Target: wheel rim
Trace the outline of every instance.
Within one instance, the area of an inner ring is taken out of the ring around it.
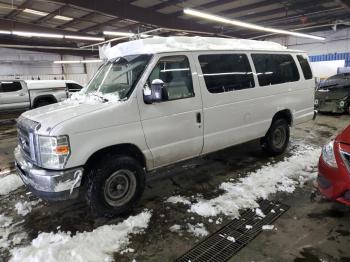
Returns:
[[[134,195],[136,190],[136,178],[133,172],[129,170],[118,170],[111,175],[105,182],[104,189],[104,195],[106,202],[110,205],[115,207],[118,206],[122,206],[129,202]]]
[[[282,127],[277,127],[273,133],[272,142],[274,146],[274,147],[279,148],[279,149],[283,147],[285,143],[287,138],[286,137],[286,130]]]

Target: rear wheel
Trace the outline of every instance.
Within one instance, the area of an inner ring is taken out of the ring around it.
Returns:
[[[87,200],[93,213],[98,216],[103,216],[110,217],[120,215],[128,212],[137,204],[141,197],[145,186],[145,172],[139,163],[131,157],[125,156],[110,156],[104,160],[99,162],[91,171],[89,177],[89,182],[87,194]]]
[[[290,133],[290,131],[288,123],[285,119],[281,118],[280,119],[274,120],[272,124],[264,138],[262,138],[261,143],[263,148],[268,154],[272,156],[276,156],[282,154],[286,149],[289,143]]]
[[[34,108],[37,108],[52,104],[54,103],[53,101],[45,99],[41,100],[40,100],[36,102]]]

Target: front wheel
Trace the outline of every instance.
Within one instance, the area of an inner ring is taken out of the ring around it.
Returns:
[[[261,143],[263,148],[268,154],[272,156],[276,156],[282,154],[286,149],[289,143],[290,133],[289,125],[285,119],[276,119],[278,120],[274,120],[272,124],[264,138],[262,138]]]
[[[125,156],[110,156],[106,159],[101,161],[91,171],[89,175],[89,184],[87,194],[87,201],[93,213],[98,216],[112,217],[123,214],[128,212],[137,204],[141,197],[145,186],[145,172],[139,163],[131,157]]]

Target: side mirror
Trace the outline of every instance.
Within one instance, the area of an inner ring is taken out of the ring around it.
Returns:
[[[143,90],[144,103],[149,104],[160,102],[164,101],[163,100],[163,94],[164,82],[160,79],[154,79],[152,82],[151,87],[150,87],[146,84]]]

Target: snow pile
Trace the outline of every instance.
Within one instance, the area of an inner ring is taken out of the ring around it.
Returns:
[[[26,216],[27,214],[31,212],[32,208],[37,205],[37,204],[41,202],[41,200],[37,200],[37,201],[26,202],[28,201],[20,202],[16,203],[15,208],[18,214],[22,216]]]
[[[189,224],[189,223],[187,224],[188,228],[187,232],[191,233],[197,237],[204,237],[208,235],[209,233],[206,229],[203,223],[199,223],[195,225]]]
[[[112,59],[118,57],[130,55],[147,54],[151,54],[163,52],[188,51],[199,50],[277,50],[281,51],[286,50],[286,47],[274,42],[239,39],[234,39],[211,37],[201,37],[197,36],[193,37],[184,37],[175,36],[171,37],[162,37],[142,39],[121,43],[111,48],[106,48],[103,55],[109,59]]]
[[[130,235],[143,233],[148,226],[151,216],[151,212],[147,210],[138,215],[130,217],[117,225],[104,225],[90,232],[78,233],[72,237],[70,232],[46,233],[39,234],[37,238],[33,240],[30,246],[15,249],[11,251],[11,262],[31,261],[33,262],[37,261],[56,262],[63,261],[67,262],[80,261],[94,262],[105,261],[103,262],[113,261],[113,253],[123,251],[130,242]]]
[[[262,228],[262,230],[273,230],[274,229],[274,225],[263,225]]]
[[[177,224],[175,224],[169,228],[170,231],[176,233],[174,232],[179,232],[181,230],[181,226]]]
[[[167,199],[166,202],[174,204],[179,203],[181,203],[186,205],[190,205],[192,203],[185,197],[183,197],[178,195],[176,196],[172,196]]]
[[[89,104],[93,105],[102,103],[103,102],[120,102],[120,98],[119,98],[118,94],[104,94],[100,92],[85,93],[83,92],[75,92],[77,93],[73,93],[71,97],[60,103],[65,104],[71,104],[75,105],[82,104]]]
[[[317,176],[312,167],[317,165],[318,159],[320,154],[320,150],[308,145],[301,144],[297,144],[296,150],[294,150],[293,155],[280,162],[273,164],[269,164],[239,180],[239,182],[226,182],[221,184],[219,188],[227,192],[217,197],[209,200],[198,198],[196,203],[191,205],[189,211],[205,217],[217,216],[221,214],[229,216],[233,218],[239,218],[239,209],[257,208],[259,203],[255,202],[260,198],[267,199],[269,195],[280,191],[289,192],[293,192],[300,183],[299,178],[303,177],[302,181],[313,179]],[[265,216],[257,209],[256,213],[261,216]]]
[[[9,245],[8,241],[9,235],[10,235],[12,231],[10,227],[13,221],[13,219],[4,215],[0,214],[0,248],[8,248]]]
[[[235,238],[231,236],[227,236],[226,234],[219,234],[219,236],[228,240],[234,243],[236,242]]]
[[[239,218],[239,210],[246,208],[257,208],[259,204],[255,201],[260,198],[267,199],[268,196],[279,191],[289,192],[293,192],[299,183],[298,178],[302,176],[309,179],[315,178],[317,174],[310,171],[312,165],[316,165],[321,151],[311,146],[303,145],[299,145],[297,149],[292,156],[282,161],[272,165],[267,165],[243,178],[237,183],[228,182],[221,184],[220,189],[227,191],[222,195],[210,200],[201,199],[195,204],[190,207],[190,211],[206,217],[222,214],[235,218]]]
[[[23,184],[23,183],[19,176],[15,174],[11,174],[4,177],[0,177],[0,195],[6,195],[22,186]]]

